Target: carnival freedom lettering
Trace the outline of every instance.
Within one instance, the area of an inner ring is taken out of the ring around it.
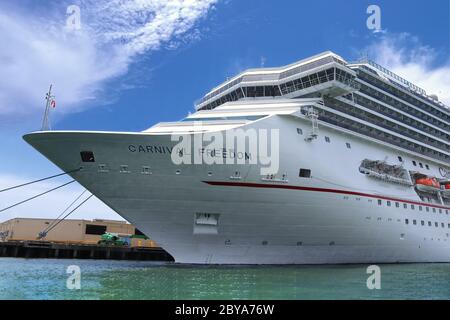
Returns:
[[[177,143],[173,146],[163,145],[138,145],[132,144],[128,145],[128,152],[139,154],[164,155],[170,155],[172,161],[175,165],[190,164],[222,165],[247,164],[252,164],[259,165],[261,175],[268,175],[277,174],[279,169],[279,129],[249,129],[245,130],[241,129],[236,129],[223,132],[201,133],[203,130],[193,130],[199,134],[183,134],[171,136],[171,141]]]
[[[225,164],[229,165],[238,164],[256,164],[260,165],[260,175],[277,174],[279,169],[279,129],[255,129],[251,128],[246,130],[240,129],[234,129],[223,132],[212,132],[202,133],[201,124],[196,124],[194,132],[199,132],[198,134],[186,135],[172,135],[171,140],[177,142],[172,151],[171,156],[173,163],[177,165],[186,164],[205,164],[210,165]],[[189,150],[196,150],[193,153],[187,152]]]

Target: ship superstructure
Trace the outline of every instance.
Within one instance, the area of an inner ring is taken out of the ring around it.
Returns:
[[[140,133],[51,131],[33,133],[25,136],[27,141],[65,171],[83,167],[71,175],[105,203],[158,242],[181,263],[260,264],[347,263],[380,262],[450,262],[450,163],[449,158],[450,110],[434,96],[390,71],[369,60],[350,62],[331,52],[326,52],[284,67],[247,70],[212,90],[196,103],[196,112],[181,121],[160,123]],[[271,151],[260,158],[261,144],[256,150],[248,146],[240,151],[236,145],[218,146],[217,137],[231,133],[247,140],[253,131],[258,133],[277,132],[267,140]],[[209,143],[180,145],[181,140],[195,141],[206,136],[215,136]],[[276,153],[276,170],[264,173],[270,159]],[[174,154],[180,158],[194,160],[177,163]]]

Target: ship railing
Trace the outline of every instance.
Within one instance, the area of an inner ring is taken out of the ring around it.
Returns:
[[[282,90],[281,90],[284,95],[288,94],[315,86],[324,83],[333,81],[337,81],[356,90],[360,90],[360,84],[353,79],[338,75],[334,76],[334,74],[325,75],[310,80],[302,81],[299,79],[294,81],[288,82],[288,85],[282,86]]]

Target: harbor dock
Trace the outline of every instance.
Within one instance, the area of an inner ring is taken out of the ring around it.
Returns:
[[[170,262],[174,260],[168,253],[161,248],[157,247],[148,248],[143,247],[110,246],[86,244],[71,244],[55,243],[44,241],[10,241],[6,242],[0,242],[0,257],[29,258],[29,259],[36,258],[71,259],[96,259],[125,260],[148,261],[155,261]]]

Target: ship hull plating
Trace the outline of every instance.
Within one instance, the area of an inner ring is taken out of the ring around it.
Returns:
[[[285,174],[285,179],[263,180],[257,164],[208,164],[175,165],[171,159],[170,152],[175,144],[168,135],[65,132],[50,132],[34,133],[24,137],[27,141],[66,172],[83,166],[81,171],[70,174],[81,184],[128,221],[157,242],[174,257],[177,263],[208,264],[324,264],[347,263],[446,262],[450,262],[449,216],[446,207],[423,203],[412,187],[387,183],[370,178],[359,172],[358,167],[363,159],[387,159],[393,163],[400,154],[406,160],[411,156],[406,153],[400,153],[391,147],[325,126],[321,127],[321,136],[308,143],[296,128],[308,132],[310,124],[306,120],[281,117],[273,117],[254,126],[280,128],[280,175]],[[80,158],[81,151],[93,151],[95,162],[83,163]],[[301,168],[312,170],[311,178],[298,177]],[[435,174],[439,174],[439,166],[425,159]],[[424,212],[427,205],[431,212]]]

